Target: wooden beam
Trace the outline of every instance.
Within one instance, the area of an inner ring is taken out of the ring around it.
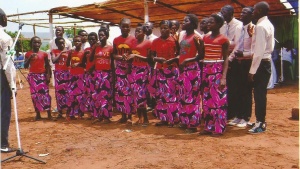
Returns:
[[[38,11],[30,12],[15,14],[7,15],[7,18],[10,17],[24,15],[32,14],[39,13],[47,13],[50,11],[46,10],[41,10],[43,11]]]

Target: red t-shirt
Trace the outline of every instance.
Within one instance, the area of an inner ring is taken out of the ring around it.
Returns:
[[[130,35],[126,38],[122,38],[124,37],[120,36],[114,39],[113,44],[114,46],[117,50],[117,55],[123,55],[124,53],[128,53],[128,54],[132,53],[132,50],[135,45],[136,45],[136,41],[135,37],[134,37]],[[116,61],[118,65],[123,66],[127,67],[125,66],[129,63],[127,61],[119,60],[120,61]]]
[[[205,53],[204,60],[223,60],[222,51],[222,45],[227,42],[229,42],[228,38],[221,34],[219,34],[216,38],[212,39],[211,40],[210,35],[205,35],[203,38],[205,50]]]
[[[32,73],[45,73],[45,59],[48,59],[48,54],[46,52],[42,51],[38,51],[37,56],[36,56],[32,58],[31,57],[30,63],[30,67],[29,71]],[[32,55],[30,54],[36,53],[31,50],[26,53],[25,58],[27,59]]]
[[[168,60],[169,59],[174,58],[175,56],[176,47],[175,40],[174,38],[170,36],[166,40],[161,38],[161,37],[154,40],[153,39],[151,50],[157,53],[157,57],[162,57]],[[157,64],[157,66],[156,68],[168,67],[168,65],[164,64]]]
[[[133,46],[132,52],[133,54],[137,54],[142,56],[147,57],[148,53],[151,49],[151,43],[152,45],[151,41],[147,40],[143,41],[142,43],[138,44],[134,47]],[[140,58],[136,57],[135,57],[132,64],[136,66],[147,66],[147,62],[141,60]]]
[[[68,70],[68,67],[66,65],[66,61],[68,56],[68,52],[66,52],[62,54],[58,60],[59,61],[55,63],[55,70]],[[52,54],[56,55],[54,56],[57,57],[61,52],[61,50],[57,49],[53,49],[52,52]]]
[[[99,46],[95,49],[95,56],[94,61],[96,71],[97,70],[111,70],[111,55],[113,51],[113,47],[109,45],[107,45],[103,47]]]
[[[86,54],[86,60],[87,58],[86,63],[86,70],[88,71],[94,64],[94,62],[90,62],[90,58],[91,54],[92,51],[91,51],[91,47],[89,47],[85,49],[84,52],[89,51],[90,51],[90,53]]]
[[[83,58],[84,51],[82,50],[78,51],[74,50],[72,50],[71,57],[71,62],[70,60],[71,64],[70,73],[74,75],[83,74],[84,72],[84,68],[82,67],[73,67],[71,66],[77,63],[81,63]]]
[[[179,64],[181,64],[184,60],[188,58],[192,58],[196,56],[197,52],[197,50],[196,46],[194,42],[195,33],[192,34],[188,36],[186,35],[188,34],[184,34],[181,42],[180,43],[180,51]]]

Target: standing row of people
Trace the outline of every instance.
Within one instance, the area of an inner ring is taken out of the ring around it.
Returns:
[[[92,117],[109,124],[112,114],[113,100],[117,110],[123,113],[119,123],[131,122],[133,114],[137,114],[139,119],[136,123],[145,125],[149,123],[147,115],[147,99],[150,95],[154,100],[154,113],[160,122],[156,123],[157,126],[166,125],[170,127],[177,123],[191,132],[195,132],[199,126],[201,117],[204,121],[204,128],[202,134],[220,135],[225,131],[227,120],[227,105],[232,118],[236,116],[230,124],[245,127],[250,118],[251,112],[252,84],[254,88],[254,97],[256,105],[255,109],[257,120],[253,128],[248,131],[254,133],[265,131],[266,127],[265,121],[266,107],[266,88],[270,73],[269,61],[274,45],[274,28],[267,18],[269,7],[266,2],[261,2],[254,5],[254,10],[250,7],[244,8],[241,15],[242,23],[233,18],[233,8],[227,5],[221,9],[221,13],[213,14],[205,20],[209,32],[202,37],[194,32],[198,25],[197,15],[189,14],[184,18],[182,26],[183,31],[176,36],[171,25],[177,25],[168,20],[161,21],[159,25],[162,36],[151,41],[147,40],[151,34],[147,33],[149,23],[137,27],[135,31],[135,37],[129,34],[131,27],[130,19],[124,18],[120,23],[121,35],[114,39],[113,46],[106,42],[109,35],[109,27],[100,27],[98,34],[91,32],[88,36],[89,47],[82,49],[82,36],[75,36],[73,40],[75,48],[66,48],[66,40],[61,37],[55,38],[55,43],[58,49],[52,49],[52,61],[55,65],[55,71],[54,76],[56,83],[55,87],[57,104],[60,115],[63,109],[67,108],[67,118],[82,117],[83,112],[90,112]],[[48,111],[51,98],[46,94],[41,94],[42,90],[47,92],[46,87],[50,77],[49,66],[43,52],[39,52],[40,38],[33,37],[31,43],[34,49],[26,55],[26,68],[30,63],[30,73],[28,77],[35,107],[37,114],[36,119],[40,118],[39,111],[43,109]],[[258,21],[254,31],[251,21],[251,13]],[[243,86],[234,87],[238,80]],[[242,99],[236,100],[238,93]],[[226,31],[222,35],[222,29]]]

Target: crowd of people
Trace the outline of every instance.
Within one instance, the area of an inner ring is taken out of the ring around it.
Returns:
[[[63,117],[63,111],[68,120],[80,118],[87,114],[88,118],[103,123],[110,123],[115,109],[123,114],[118,123],[132,123],[132,115],[136,114],[138,118],[135,124],[145,126],[149,125],[148,114],[149,108],[153,110],[153,115],[161,121],[154,125],[171,127],[178,125],[190,132],[196,132],[201,120],[205,121],[200,133],[219,136],[225,132],[227,125],[245,128],[249,125],[252,109],[252,90],[254,94],[256,122],[252,124],[249,133],[260,133],[266,131],[266,101],[267,87],[270,76],[271,68],[270,60],[274,45],[274,28],[267,16],[270,6],[264,1],[258,3],[253,7],[244,7],[239,20],[233,17],[234,9],[231,5],[224,6],[219,13],[214,13],[200,21],[201,34],[197,32],[198,18],[195,14],[188,14],[183,18],[182,31],[178,32],[180,25],[177,20],[162,20],[159,24],[161,37],[157,37],[152,33],[153,25],[150,21],[135,27],[135,36],[130,35],[131,23],[130,19],[124,17],[119,24],[121,35],[115,38],[112,44],[107,41],[109,34],[109,25],[101,25],[98,34],[94,32],[88,33],[82,29],[73,39],[73,45],[68,39],[63,38],[64,28],[58,25],[55,31],[56,37],[50,41],[51,61],[55,67],[53,76],[46,51],[40,51],[41,39],[36,36],[32,37],[30,42],[32,49],[26,53],[24,67],[29,69],[28,80],[32,99],[36,114],[35,120],[41,119],[40,112],[47,111],[48,118],[52,118],[51,111],[51,97],[49,93],[49,84],[51,76],[55,79],[55,97],[58,113],[57,119]]]

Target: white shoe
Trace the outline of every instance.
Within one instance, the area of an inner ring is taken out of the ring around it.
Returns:
[[[233,120],[228,123],[228,125],[234,126],[238,124],[238,123],[242,120],[238,118],[234,118]]]
[[[247,126],[248,122],[243,119],[235,126],[242,128],[245,128]]]

